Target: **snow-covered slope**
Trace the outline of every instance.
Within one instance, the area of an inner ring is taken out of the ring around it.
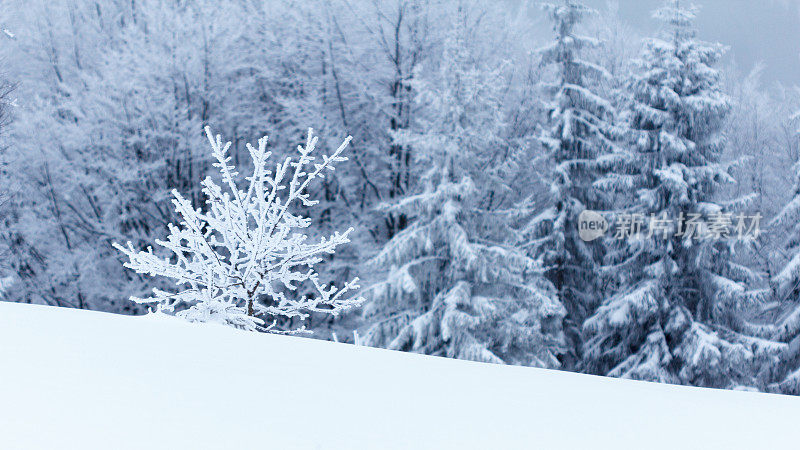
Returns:
[[[800,442],[800,398],[660,385],[536,369],[472,363],[292,337],[248,333],[212,325],[193,325],[165,316],[134,317],[0,302],[0,449],[336,449],[752,449],[795,448]]]

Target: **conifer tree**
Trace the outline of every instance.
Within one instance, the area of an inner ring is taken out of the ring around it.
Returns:
[[[616,241],[609,244],[605,271],[613,274],[612,293],[584,325],[585,371],[637,379],[719,387],[753,386],[759,383],[758,364],[775,360],[779,346],[749,335],[764,334],[762,329],[745,321],[746,310],[764,296],[764,291],[747,289],[758,278],[745,267],[733,263],[731,256],[736,218],[732,211],[747,199],[723,203],[714,203],[715,187],[733,181],[719,159],[725,143],[721,128],[730,103],[721,88],[719,73],[712,67],[723,53],[723,46],[696,40],[693,25],[697,8],[670,0],[653,15],[666,25],[664,38],[647,40],[629,84],[632,100],[628,108],[629,144],[603,158],[604,175],[595,185],[602,190],[617,194]],[[640,237],[631,228],[636,217],[643,218]],[[620,235],[626,228],[634,233]],[[714,235],[714,228],[725,231]]]
[[[775,367],[777,382],[773,389],[786,394],[800,395],[800,161],[793,166],[796,173],[792,198],[775,218],[770,223],[771,228],[789,229],[789,236],[785,245],[790,259],[785,265],[772,279],[773,290],[779,302],[790,306],[789,313],[779,320],[773,337],[782,342],[788,343],[787,353]]]
[[[412,219],[408,227],[396,235],[371,262],[377,268],[390,268],[369,291],[370,302],[365,309],[365,317],[373,324],[364,337],[367,345],[487,362],[556,367],[564,346],[561,324],[565,308],[557,301],[552,285],[542,276],[540,263],[514,248],[516,233],[508,224],[500,210],[508,205],[499,200],[513,187],[514,181],[501,155],[515,152],[503,135],[502,95],[504,78],[499,67],[487,68],[468,46],[469,14],[460,7],[454,29],[446,38],[440,67],[413,87],[419,93],[416,101],[428,114],[419,117],[410,130],[394,134],[396,141],[415,148],[415,154],[425,156],[416,162],[427,168],[418,193],[386,207],[409,215]]]
[[[532,220],[530,230],[537,239],[531,247],[534,255],[541,255],[548,268],[547,277],[554,285],[568,312],[566,324],[571,343],[570,364],[575,364],[580,356],[580,325],[599,301],[598,292],[600,285],[597,275],[602,257],[602,246],[581,240],[578,230],[578,216],[585,210],[597,210],[606,207],[602,192],[591,186],[598,176],[598,159],[612,147],[613,121],[614,112],[612,104],[597,93],[599,83],[609,77],[607,70],[581,57],[586,51],[599,45],[598,40],[577,34],[576,29],[581,20],[595,12],[585,6],[571,1],[565,1],[563,5],[548,4],[543,6],[554,22],[555,41],[539,50],[543,63],[555,68],[555,80],[541,85],[548,97],[549,123],[540,138],[554,167],[551,188],[554,206]]]

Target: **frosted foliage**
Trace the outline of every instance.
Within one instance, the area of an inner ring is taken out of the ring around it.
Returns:
[[[794,166],[795,180],[792,196],[789,201],[770,223],[773,230],[789,230],[784,242],[787,252],[788,260],[773,277],[771,281],[772,287],[777,299],[785,304],[791,305],[788,311],[780,317],[772,337],[782,342],[788,343],[786,356],[776,367],[776,381],[773,388],[779,392],[796,395],[800,395],[800,340],[800,224],[800,167],[800,160]],[[800,114],[794,114],[793,119],[797,119]]]
[[[518,237],[504,214],[494,211],[489,198],[508,192],[514,181],[507,174],[515,169],[506,161],[497,161],[497,155],[504,151],[512,161],[516,150],[504,136],[505,126],[501,100],[506,81],[502,64],[487,68],[470,49],[467,12],[460,10],[454,15],[457,22],[445,40],[441,65],[431,72],[420,75],[412,85],[417,93],[416,106],[425,106],[427,113],[418,117],[409,129],[394,134],[395,141],[419,150],[421,164],[425,169],[418,192],[383,207],[388,210],[406,214],[413,219],[409,226],[393,237],[371,261],[372,268],[385,271],[369,289],[371,302],[364,308],[364,316],[371,324],[365,336],[367,345],[487,362],[557,367],[564,347],[561,323],[565,312],[549,282],[543,278],[541,264],[514,247]]]
[[[544,9],[553,21],[554,41],[536,52],[552,73],[538,85],[544,96],[549,120],[539,136],[553,169],[549,177],[553,206],[531,220],[527,230],[534,241],[529,250],[534,257],[541,257],[547,268],[546,276],[554,285],[567,310],[569,334],[572,338],[569,360],[572,364],[579,358],[580,324],[599,302],[598,287],[603,283],[599,277],[600,247],[595,243],[585,242],[578,236],[577,217],[585,209],[601,210],[606,208],[605,200],[591,182],[597,178],[600,158],[613,148],[614,120],[615,111],[612,103],[602,96],[600,86],[609,79],[609,74],[604,68],[591,62],[587,55],[599,45],[598,40],[578,34],[578,26],[582,20],[597,12],[575,2],[566,2],[562,4],[545,4]]]
[[[795,181],[793,192],[793,196],[775,218],[771,221],[770,226],[790,230],[786,244],[791,256],[789,261],[775,277],[774,282],[779,295],[783,299],[800,300],[800,226],[797,225],[800,221],[800,161],[794,165]]]
[[[608,242],[603,271],[609,275],[610,294],[584,325],[585,341],[583,345],[585,368],[591,372],[641,379],[720,387],[763,386],[760,370],[764,361],[773,361],[782,347],[749,340],[748,335],[767,335],[769,330],[749,323],[747,311],[756,307],[766,292],[746,288],[758,275],[732,261],[729,242],[653,237]],[[709,216],[749,204],[746,198],[719,204],[712,202],[718,187],[733,180],[720,160],[725,141],[721,130],[731,102],[722,90],[719,72],[712,66],[722,56],[723,46],[695,40],[693,23],[697,8],[669,0],[653,16],[666,24],[663,38],[647,39],[627,83],[629,95],[623,115],[626,120],[625,144],[601,159],[602,174],[593,186],[616,197],[617,214],[636,213],[647,219],[654,216],[672,219],[667,226],[676,232],[674,219],[694,211]]]
[[[213,136],[207,126],[206,131],[222,182],[221,186],[208,176],[202,183],[202,191],[206,198],[206,210],[195,209],[178,191],[173,191],[175,209],[182,221],[177,225],[170,224],[167,239],[155,242],[172,253],[171,257],[159,256],[150,248],[138,252],[129,241],[126,247],[114,245],[130,259],[125,266],[138,272],[173,279],[180,288],[176,293],[155,289],[151,298],[131,298],[138,303],[156,304],[161,311],[172,311],[181,306],[177,315],[194,322],[218,322],[249,330],[274,331],[278,319],[306,319],[311,312],[337,314],[362,302],[362,298],[349,296],[358,287],[356,278],[339,288],[322,283],[314,267],[326,255],[332,255],[338,246],[347,243],[353,228],[310,243],[303,231],[311,225],[311,220],[295,212],[298,206],[311,207],[317,203],[306,191],[310,183],[334,168],[333,164],[347,160],[342,154],[350,140],[349,136],[330,156],[323,155],[318,163],[312,154],[318,141],[309,128],[305,146],[298,146],[299,158],[295,161],[289,157],[277,163],[273,171],[268,168],[271,152],[267,150],[267,137],[260,139],[257,146],[247,145],[253,165],[253,173],[244,179],[247,187],[239,188],[240,177],[227,153],[231,142],[223,144],[220,135]],[[316,294],[294,298],[290,294],[305,282],[313,285]],[[287,332],[304,331],[303,326]]]

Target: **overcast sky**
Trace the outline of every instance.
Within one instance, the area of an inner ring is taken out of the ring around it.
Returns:
[[[733,58],[742,70],[749,71],[757,62],[765,63],[764,82],[780,81],[788,85],[800,85],[800,0],[694,0],[701,7],[697,21],[701,38],[720,42],[730,47],[728,58]],[[651,18],[650,12],[662,4],[663,0],[618,0],[621,18],[645,35],[652,35],[659,23]],[[604,8],[608,0],[583,0],[584,3],[598,9]]]

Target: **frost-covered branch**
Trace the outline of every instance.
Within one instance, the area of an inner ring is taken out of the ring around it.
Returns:
[[[191,321],[224,323],[249,330],[272,330],[278,318],[297,318],[302,321],[312,312],[335,314],[361,303],[364,299],[349,295],[359,287],[357,277],[340,288],[321,283],[314,267],[326,255],[333,254],[338,246],[348,242],[352,228],[309,244],[303,230],[311,225],[310,219],[293,212],[294,205],[313,206],[318,202],[310,199],[306,189],[313,180],[334,169],[334,163],[347,160],[342,154],[350,140],[350,136],[330,155],[323,155],[318,163],[312,154],[318,141],[310,129],[305,145],[298,147],[300,157],[295,161],[288,157],[276,164],[274,172],[266,167],[272,152],[267,151],[267,137],[259,139],[257,147],[247,145],[254,167],[252,175],[244,178],[248,183],[244,190],[236,183],[241,179],[228,154],[231,143],[225,143],[207,127],[206,132],[222,182],[222,187],[208,177],[202,182],[202,191],[206,197],[206,210],[197,209],[177,191],[173,191],[173,204],[181,220],[179,225],[170,224],[167,239],[155,243],[173,253],[169,258],[156,255],[151,248],[138,252],[129,241],[126,246],[113,245],[130,259],[124,266],[141,273],[174,279],[179,288],[176,293],[154,289],[150,298],[132,298],[137,303],[157,303],[160,310],[173,311],[177,307],[183,308],[176,314]],[[289,294],[305,283],[314,288],[315,294],[294,299]],[[304,331],[302,327],[288,332]],[[268,326],[265,319],[273,321]]]

